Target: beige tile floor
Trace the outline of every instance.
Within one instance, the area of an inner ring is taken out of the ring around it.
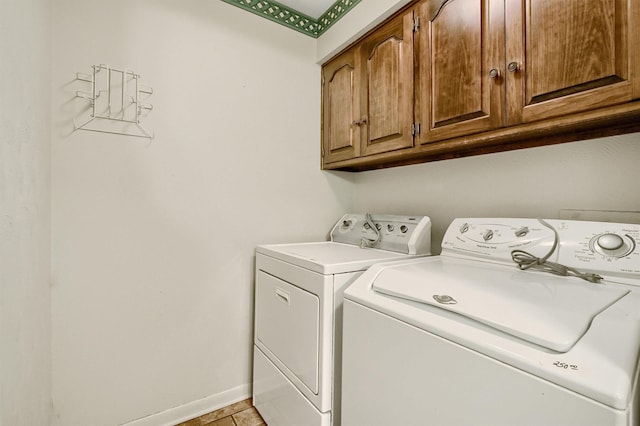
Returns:
[[[175,426],[266,426],[266,424],[252,404],[252,399],[250,398],[217,410],[186,422],[181,423]]]

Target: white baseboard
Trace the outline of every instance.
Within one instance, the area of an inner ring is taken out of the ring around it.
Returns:
[[[224,407],[251,397],[251,386],[246,384],[218,394],[213,395],[173,408],[122,424],[121,426],[174,426],[178,424]]]

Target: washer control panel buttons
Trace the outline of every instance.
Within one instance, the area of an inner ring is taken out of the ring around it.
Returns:
[[[551,219],[515,218],[460,218],[454,220],[448,228],[442,241],[442,255],[478,259],[487,259],[514,267],[514,252],[526,252],[534,258],[545,258],[552,262],[575,268],[581,271],[593,272],[605,277],[612,275],[627,277],[640,274],[640,247],[637,242],[640,241],[640,224],[630,224],[607,222],[597,222]]]

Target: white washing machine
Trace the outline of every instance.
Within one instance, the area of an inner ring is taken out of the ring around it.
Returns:
[[[342,297],[345,288],[372,264],[426,255],[430,253],[431,227],[430,218],[423,216],[404,216],[347,214],[332,228],[330,241],[294,244],[266,245],[256,248],[255,330],[254,343],[253,403],[269,426],[286,425],[297,426],[340,425],[340,405]]]
[[[640,350],[640,247],[640,225],[553,220],[517,219],[455,219],[446,232],[440,256],[373,266],[347,289],[344,296],[342,425],[535,426],[639,426],[638,366]]]

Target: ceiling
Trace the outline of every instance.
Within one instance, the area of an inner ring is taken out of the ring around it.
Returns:
[[[306,15],[312,18],[317,19],[332,6],[335,2],[335,0],[279,0],[278,3],[288,7]]]

